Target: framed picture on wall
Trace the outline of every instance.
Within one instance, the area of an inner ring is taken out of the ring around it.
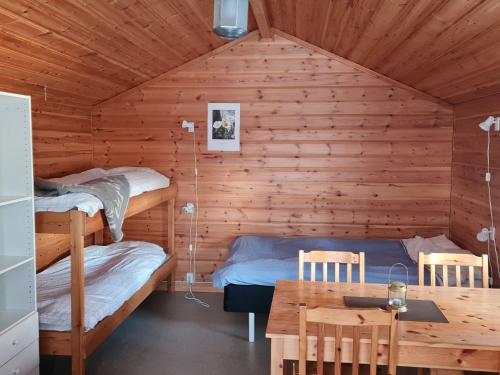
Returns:
[[[208,119],[207,123],[208,127],[207,131],[208,145],[208,151],[240,151],[240,103],[208,103]]]

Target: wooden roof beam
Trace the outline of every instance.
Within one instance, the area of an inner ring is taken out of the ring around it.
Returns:
[[[261,40],[268,41],[272,40],[273,34],[269,19],[268,14],[264,0],[250,0],[251,7],[258,27],[261,38]]]

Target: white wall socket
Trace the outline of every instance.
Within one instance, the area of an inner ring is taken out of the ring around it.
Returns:
[[[490,229],[486,228],[482,228],[482,230],[481,231],[477,233],[476,237],[478,241],[482,242],[486,242],[489,240],[493,240],[495,239],[496,229],[495,227],[491,227]]]
[[[183,208],[181,209],[183,214],[193,214],[194,210],[194,204],[190,202],[187,202],[185,206],[181,207]]]
[[[183,129],[184,128],[187,129],[189,133],[195,132],[194,131],[194,122],[190,122],[185,120],[184,119],[181,125]]]

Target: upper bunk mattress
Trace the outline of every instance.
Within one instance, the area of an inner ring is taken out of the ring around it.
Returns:
[[[170,258],[159,245],[144,242],[127,241],[104,246],[91,246],[86,248],[84,253],[85,285],[85,331],[91,330],[102,320],[116,311],[140,289],[157,269]],[[71,270],[70,257],[66,257],[37,275],[37,294],[40,329],[51,331],[71,331]]]
[[[161,174],[150,168],[134,167],[121,167],[107,170],[99,168],[90,169],[84,172],[70,175],[59,178],[49,179],[52,181],[68,184],[79,184],[105,176],[116,175],[124,175],[130,183],[130,197],[134,197],[146,192],[168,187],[170,183],[169,179]],[[94,216],[97,212],[103,208],[102,202],[96,197],[90,194],[84,193],[71,193],[53,197],[35,197],[35,212],[47,211],[54,212],[65,212],[75,208],[86,213],[90,216]]]

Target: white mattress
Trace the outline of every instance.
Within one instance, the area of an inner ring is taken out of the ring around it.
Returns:
[[[84,265],[85,269],[85,330],[88,331],[95,327],[99,322],[116,311],[129,299],[148,281],[150,277],[169,257],[161,247],[150,243],[126,241],[105,246],[91,246],[86,248]],[[37,275],[38,310],[41,330],[64,331],[71,331],[70,259],[68,256]]]
[[[171,184],[168,178],[150,168],[134,167],[121,167],[108,170],[97,168],[91,169],[81,173],[69,175],[64,177],[51,179],[53,181],[69,184],[80,184],[100,177],[112,175],[123,175],[128,179],[130,186],[130,196],[133,197],[149,191],[167,187]],[[35,211],[65,212],[75,208],[86,213],[90,216],[94,216],[99,210],[103,208],[102,202],[96,197],[90,194],[82,193],[72,193],[54,197],[35,197]]]

